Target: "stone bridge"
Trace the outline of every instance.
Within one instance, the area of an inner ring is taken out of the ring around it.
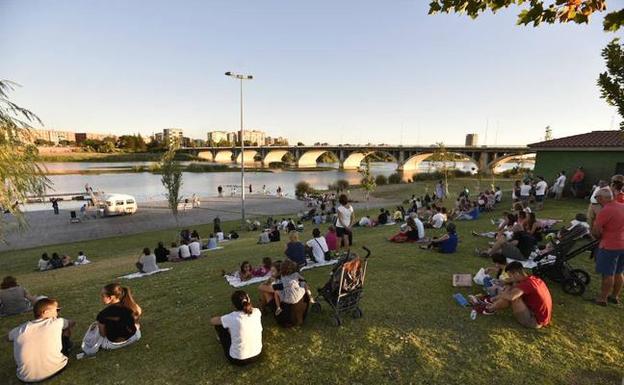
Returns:
[[[438,147],[434,146],[393,146],[330,145],[326,146],[246,146],[244,156],[245,164],[252,164],[259,162],[264,166],[269,166],[270,163],[281,162],[288,153],[294,159],[298,168],[312,168],[317,167],[317,159],[327,153],[332,153],[339,161],[340,169],[358,169],[362,161],[371,154],[380,154],[388,157],[397,163],[399,171],[407,171],[416,170],[419,164],[433,156]],[[532,153],[528,147],[520,146],[447,146],[446,151],[468,161],[473,161],[479,169],[489,173],[501,164],[508,162],[520,156]],[[218,163],[241,163],[241,147],[191,147],[179,149],[180,152],[189,153],[204,159]]]

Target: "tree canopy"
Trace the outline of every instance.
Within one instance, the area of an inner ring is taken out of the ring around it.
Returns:
[[[442,13],[464,13],[472,18],[476,18],[488,10],[494,13],[502,9],[515,5],[521,8],[517,22],[520,25],[532,24],[536,26],[542,23],[552,24],[557,22],[562,23],[572,22],[580,24],[589,22],[591,15],[598,12],[605,12],[603,27],[605,31],[614,32],[621,28],[624,21],[624,9],[619,9],[607,11],[607,0],[601,0],[483,0],[432,0],[429,5],[429,14]]]
[[[614,39],[602,50],[602,57],[605,59],[607,71],[600,74],[597,82],[601,92],[601,96],[609,104],[616,107],[622,119],[620,123],[620,129],[624,130],[624,45],[619,44],[619,39]]]

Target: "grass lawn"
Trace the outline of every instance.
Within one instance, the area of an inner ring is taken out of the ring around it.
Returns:
[[[474,222],[458,222],[461,244],[456,255],[445,255],[424,251],[411,244],[391,244],[385,240],[398,229],[393,226],[354,230],[356,246],[366,245],[372,250],[362,308],[364,316],[356,321],[346,317],[341,328],[331,326],[327,304],[320,315],[312,313],[303,327],[287,330],[278,327],[269,313],[264,318],[264,359],[244,369],[228,365],[209,322],[209,317],[231,311],[229,296],[233,290],[220,275],[221,269],[234,270],[243,259],[258,265],[263,257],[282,258],[284,244],[256,245],[257,233],[244,233],[240,240],[225,244],[225,250],[208,253],[207,257],[192,262],[161,265],[174,267],[172,271],[141,279],[122,282],[131,287],[144,311],[142,322],[143,338],[134,345],[114,352],[100,351],[96,357],[77,361],[72,357],[68,368],[50,383],[61,384],[461,384],[620,384],[624,373],[624,336],[622,332],[623,308],[619,307],[600,308],[581,298],[565,294],[557,283],[548,282],[554,301],[554,315],[551,327],[536,331],[524,329],[507,313],[470,320],[468,310],[459,307],[450,296],[457,291],[466,294],[479,291],[477,287],[460,289],[451,287],[452,273],[474,273],[489,262],[473,255],[474,247],[485,247],[488,240],[471,237],[470,230],[492,230],[489,219],[501,213],[501,209]],[[61,300],[62,315],[78,321],[73,340],[78,345],[86,329],[103,306],[99,301],[99,289],[122,274],[133,271],[136,259],[144,246],[154,247],[158,240],[169,241],[177,235],[176,229],[0,254],[0,273],[14,275],[32,293],[52,296]],[[32,271],[43,249],[75,254],[82,249],[94,264],[41,273]],[[559,218],[568,222],[577,212],[585,211],[585,203],[578,201],[548,202],[540,217]],[[0,379],[2,384],[17,384],[11,344],[5,341],[0,350]],[[589,298],[596,293],[598,281],[587,255],[581,255],[571,263],[592,273],[592,282],[585,297]],[[329,267],[304,272],[313,288],[326,282]],[[0,319],[0,333],[5,334],[13,327],[29,319],[30,314]],[[392,190],[397,200],[409,196],[407,190]],[[200,234],[208,234],[210,226],[196,226]],[[256,286],[250,286],[246,289],[256,298]],[[307,223],[306,236],[313,229]]]

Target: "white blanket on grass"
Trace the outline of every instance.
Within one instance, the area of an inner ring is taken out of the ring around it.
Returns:
[[[241,281],[237,273],[230,275],[226,275],[224,276],[227,282],[233,287],[238,288],[266,281],[270,276],[270,274],[265,275],[267,276],[255,277],[245,281]],[[301,271],[335,264],[339,261],[337,259],[333,259],[322,263],[313,263],[308,260],[308,264],[301,269]]]
[[[216,248],[208,249],[203,249],[202,248],[201,253],[203,253],[211,251],[223,249],[223,247],[221,246],[217,246]]]
[[[517,260],[509,258],[507,258],[507,262],[508,264],[512,262],[520,262],[523,266],[524,268],[528,269],[532,269],[536,267],[537,265],[537,263],[535,261],[531,260]]]
[[[162,272],[168,271],[172,269],[173,268],[161,268],[157,270],[152,272],[146,273],[137,272],[118,277],[120,279],[130,279],[141,278],[147,276],[148,276]]]

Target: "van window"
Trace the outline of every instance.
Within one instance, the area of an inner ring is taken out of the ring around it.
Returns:
[[[117,202],[116,200],[115,205],[124,205],[124,201],[122,200],[118,201]]]
[[[134,200],[128,200],[127,199],[126,204],[134,204],[135,203]]]

